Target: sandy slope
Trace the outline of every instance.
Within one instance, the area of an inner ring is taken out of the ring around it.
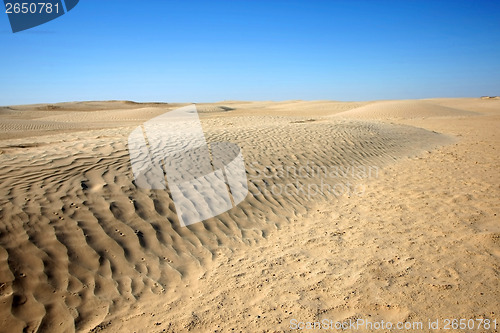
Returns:
[[[459,108],[454,108],[434,103],[421,100],[406,100],[404,101],[381,101],[368,104],[361,107],[339,113],[336,116],[348,118],[369,119],[379,119],[384,120],[397,118],[398,119],[406,119],[434,117],[451,117],[475,115],[475,113],[470,111],[466,111]]]
[[[142,104],[114,101],[7,107],[0,109],[0,165],[0,332],[78,332],[245,331],[287,331],[293,318],[303,321],[360,319],[394,321],[423,321],[448,318],[498,318],[500,282],[499,177],[499,140],[500,100],[463,99],[440,99],[420,101],[390,101],[351,103],[321,101],[251,102],[230,101],[198,105],[207,141],[233,141],[243,149],[251,193],[238,207],[204,222],[181,229],[169,193],[135,188],[127,148],[127,136],[137,125],[182,104]],[[325,166],[330,173],[302,174],[295,171],[302,166]],[[293,185],[287,194],[279,191],[288,184]]]

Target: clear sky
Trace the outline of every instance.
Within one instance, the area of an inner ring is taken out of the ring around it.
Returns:
[[[36,28],[13,34],[5,12],[0,13],[0,105],[65,101],[122,99],[140,101],[193,102],[232,100],[272,100],[305,99],[361,100],[500,95],[500,1],[402,1],[284,1],[232,0],[228,1],[106,0],[82,0],[74,9],[61,17]]]

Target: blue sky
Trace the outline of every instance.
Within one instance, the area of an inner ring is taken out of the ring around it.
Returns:
[[[231,100],[277,100],[300,99],[365,100],[500,95],[500,1],[257,1],[250,1],[82,0],[74,9],[61,17],[36,28],[12,34],[6,13],[0,13],[0,69],[0,105],[66,101],[123,99],[141,101],[192,102]]]

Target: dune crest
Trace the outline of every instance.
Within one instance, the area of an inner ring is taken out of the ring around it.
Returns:
[[[339,117],[362,119],[392,119],[394,118],[401,119],[426,118],[431,117],[449,117],[470,116],[477,115],[477,113],[471,111],[467,111],[455,108],[448,107],[421,100],[407,100],[403,101],[377,101],[364,106],[340,113],[335,115]]]

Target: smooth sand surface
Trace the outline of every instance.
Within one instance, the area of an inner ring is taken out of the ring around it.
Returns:
[[[239,206],[203,222],[181,228],[169,192],[136,188],[127,147],[127,137],[135,127],[154,117],[187,104],[139,103],[119,101],[0,107],[0,332],[289,332],[291,319],[310,323],[321,319],[424,322],[453,318],[500,320],[500,131],[500,99],[465,98],[400,101],[355,102],[316,101],[252,102],[227,101],[197,106],[207,142],[228,141],[240,145],[246,164],[249,194]],[[498,329],[472,331],[495,333]]]

